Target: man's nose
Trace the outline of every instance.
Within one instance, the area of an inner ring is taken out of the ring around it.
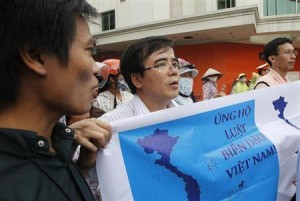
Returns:
[[[93,69],[92,70],[94,75],[96,76],[100,74],[100,69],[96,63],[97,62],[93,61]]]

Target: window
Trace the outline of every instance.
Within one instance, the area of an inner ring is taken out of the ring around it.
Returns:
[[[102,31],[105,31],[115,29],[115,12],[114,10],[112,11],[105,12],[101,14],[102,16]]]
[[[222,9],[234,7],[236,6],[236,4],[235,0],[219,0],[217,1],[218,5],[218,9]]]
[[[263,11],[265,16],[279,15],[286,14],[300,14],[300,0],[263,0]]]

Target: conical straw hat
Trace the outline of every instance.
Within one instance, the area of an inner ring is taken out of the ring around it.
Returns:
[[[219,76],[218,79],[220,79],[220,78],[223,74],[220,72],[212,68],[209,68],[204,74],[201,79],[204,80],[206,77],[214,75],[218,75]]]

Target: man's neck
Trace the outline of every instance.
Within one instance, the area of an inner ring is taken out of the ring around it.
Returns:
[[[272,69],[278,73],[285,81],[286,79],[287,72],[282,70],[276,66],[272,67]]]
[[[148,97],[143,95],[144,94],[140,94],[136,93],[143,102],[151,113],[152,112],[158,111],[164,109],[166,109],[171,100],[164,100],[156,99],[152,97]]]
[[[27,107],[17,106],[19,105],[16,105],[9,107],[1,111],[0,116],[0,128],[7,128],[25,130],[35,132],[39,135],[44,137],[48,139],[50,146],[50,150],[54,151],[51,145],[51,138],[52,132],[54,127],[57,122],[56,118],[52,118],[52,121],[51,118],[51,114],[42,112],[37,110],[33,110]]]

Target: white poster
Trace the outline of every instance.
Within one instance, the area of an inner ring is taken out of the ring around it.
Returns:
[[[221,200],[227,201],[268,200],[289,201],[296,191],[297,157],[297,150],[300,144],[300,81],[287,84],[229,96],[164,110],[113,122],[112,125],[114,134],[111,142],[105,150],[99,151],[97,162],[97,172],[103,201],[151,201],[155,200],[164,201],[212,201]]]

